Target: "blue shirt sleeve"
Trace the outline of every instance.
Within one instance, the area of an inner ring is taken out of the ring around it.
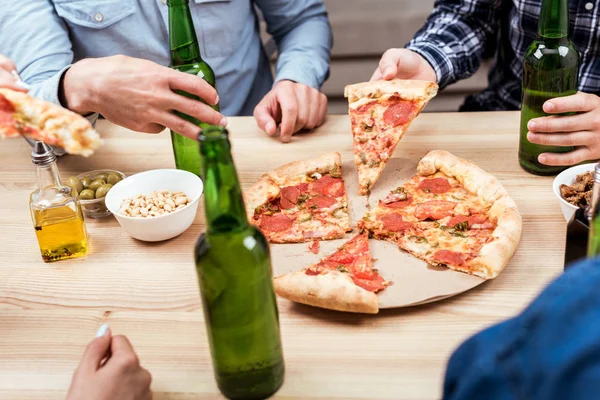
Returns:
[[[332,32],[328,20],[326,8],[322,0],[256,0],[257,5],[263,13],[267,26],[268,33],[272,35],[278,46],[279,54],[275,82],[283,80],[290,80],[319,89],[329,75],[329,66],[331,49],[333,42]]]
[[[452,356],[448,364],[444,386],[444,400],[476,399],[579,400],[595,398],[600,389],[600,259],[577,264],[552,283],[517,317],[485,330],[466,341]]]

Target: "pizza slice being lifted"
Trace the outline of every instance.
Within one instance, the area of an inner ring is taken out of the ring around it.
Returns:
[[[319,239],[326,240],[343,238],[347,232],[351,231],[345,187],[342,177],[340,153],[330,153],[314,159],[292,162],[262,176],[246,193],[245,197],[248,216],[251,222],[259,228],[271,243],[297,243]]]
[[[385,288],[391,283],[384,280],[372,266],[373,262],[369,251],[368,236],[364,234],[360,234],[347,242],[336,251],[315,264],[302,271],[293,272],[274,278],[274,285],[276,293],[280,296],[299,303],[340,311],[375,314],[379,312],[377,293]]]
[[[434,82],[414,80],[393,80],[391,81],[377,81],[350,85],[345,87],[345,97],[348,97],[355,161],[357,166],[359,183],[359,194],[364,195],[369,193],[370,189],[378,179],[400,140],[414,119],[428,102],[437,94],[438,86]]]
[[[103,144],[99,135],[94,129],[88,120],[80,115],[54,104],[34,98],[24,93],[0,88],[0,138],[12,138],[22,136],[41,141],[53,146],[62,147],[67,153],[85,156],[89,156]]]

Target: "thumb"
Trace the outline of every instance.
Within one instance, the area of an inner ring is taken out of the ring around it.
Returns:
[[[257,105],[254,111],[254,116],[256,120],[258,127],[269,135],[271,136],[275,135],[277,127],[276,122],[274,118],[274,112],[269,104],[269,99],[265,98]]]
[[[101,363],[109,351],[111,346],[111,333],[107,324],[103,324],[97,332],[97,337],[88,344],[81,360],[80,367],[89,371],[97,371]]]

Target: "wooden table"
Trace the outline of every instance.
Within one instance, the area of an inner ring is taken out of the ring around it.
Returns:
[[[154,399],[221,399],[214,382],[192,257],[194,243],[203,228],[203,214],[200,209],[195,225],[177,239],[150,245],[130,239],[113,218],[87,221],[93,252],[85,259],[46,264],[41,261],[28,209],[28,197],[35,187],[34,171],[29,159],[30,149],[24,141],[13,140],[0,143],[0,237],[3,253],[0,263],[0,399],[62,399],[84,348],[102,323],[108,322],[114,332],[129,335],[144,365],[153,373]],[[517,162],[518,113],[445,114],[422,114],[415,122],[394,155],[418,159],[431,149],[444,149],[471,160],[499,178],[515,200],[525,220],[521,246],[504,272],[496,279],[462,295],[430,305],[381,312],[375,316],[345,314],[298,305],[279,300],[287,372],[285,384],[276,397],[284,399],[439,399],[446,362],[453,349],[474,332],[519,312],[562,268],[566,225],[551,189],[551,179],[531,176],[520,169]],[[339,150],[345,160],[351,159],[351,138],[347,116],[332,116],[317,132],[297,136],[292,143],[283,145],[259,132],[252,118],[232,118],[230,124],[235,160],[244,187],[248,187],[265,171],[292,160],[306,158],[331,150]],[[97,125],[107,144],[91,158],[63,157],[58,163],[63,177],[99,168],[114,168],[129,174],[156,168],[173,167],[169,135],[139,135],[102,121]]]

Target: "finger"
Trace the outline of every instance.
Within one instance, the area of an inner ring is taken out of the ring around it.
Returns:
[[[386,80],[390,80],[395,78],[398,74],[398,66],[401,60],[401,53],[396,49],[388,49],[383,55],[380,61],[379,68],[382,78]]]
[[[325,95],[321,93],[317,92],[316,98],[310,100],[314,105],[311,107],[309,119],[306,126],[307,129],[313,129],[321,125],[323,121],[322,116],[323,104],[325,104],[325,108],[326,110],[327,99]]]
[[[103,361],[111,348],[111,342],[112,338],[110,330],[107,325],[103,325],[97,332],[101,335],[90,342],[87,346],[80,363],[80,368],[90,372],[97,371]]]
[[[374,72],[371,78],[370,79],[371,82],[381,80],[383,79],[382,73],[379,67],[374,71]]]
[[[597,96],[579,92],[579,93],[573,95],[555,98],[547,101],[543,104],[543,109],[545,112],[554,114],[572,112],[583,112],[592,111],[598,104],[598,98]]]
[[[298,101],[298,114],[294,128],[294,133],[302,129],[306,128],[307,123],[309,119],[312,107],[317,105],[311,101],[312,97],[313,89],[305,85],[296,84],[295,94]]]
[[[589,129],[592,124],[587,114],[578,114],[580,115],[564,116],[552,116],[536,118],[529,121],[527,126],[529,131],[538,133],[547,132],[574,132]]]
[[[216,105],[219,101],[218,95],[215,89],[207,82],[203,79],[197,76],[169,69],[170,72],[169,83],[171,90],[180,90],[197,96],[210,105]]]
[[[325,122],[327,114],[328,108],[328,102],[327,98],[324,94],[323,96],[323,100],[320,104],[319,109],[319,119],[317,125],[318,126],[320,126]]]
[[[577,132],[571,132],[551,133],[549,134],[528,132],[527,138],[531,143],[543,145],[568,147],[573,146],[581,146],[588,145],[594,142],[595,136],[592,132],[586,131],[581,131]]]
[[[11,71],[15,71],[18,69],[17,68],[13,61],[7,57],[1,54],[0,55],[0,69],[2,69],[10,73]]]
[[[290,141],[295,127],[298,114],[298,100],[295,93],[292,89],[285,88],[276,95],[281,109],[282,117],[282,121],[280,125],[280,140],[286,143]]]
[[[227,119],[220,113],[200,101],[177,94],[174,94],[166,99],[169,105],[169,109],[176,110],[182,113],[190,116],[202,122],[212,125],[216,125],[227,126]]]
[[[553,166],[569,166],[577,164],[584,161],[596,159],[595,158],[590,148],[586,147],[579,147],[573,151],[566,153],[543,153],[538,156],[538,161],[543,164]]]
[[[14,78],[11,76],[6,77],[2,76],[0,78],[0,88],[5,88],[17,91],[27,92],[27,89],[23,87],[18,85]],[[4,73],[0,72],[0,76]]]
[[[275,118],[276,110],[273,110],[271,106],[271,96],[267,95],[255,108],[254,112],[254,116],[256,121],[259,128],[271,136],[275,135],[277,128]],[[279,104],[275,101],[276,106]]]
[[[124,364],[128,366],[135,366],[139,365],[139,360],[129,340],[125,336],[121,335],[117,335],[112,338],[111,347],[112,357],[107,363],[107,365],[117,362]]]
[[[201,129],[200,127],[193,123],[184,119],[173,113],[167,112],[162,112],[156,117],[156,122],[164,126],[181,135],[197,141],[198,134],[200,133]]]

